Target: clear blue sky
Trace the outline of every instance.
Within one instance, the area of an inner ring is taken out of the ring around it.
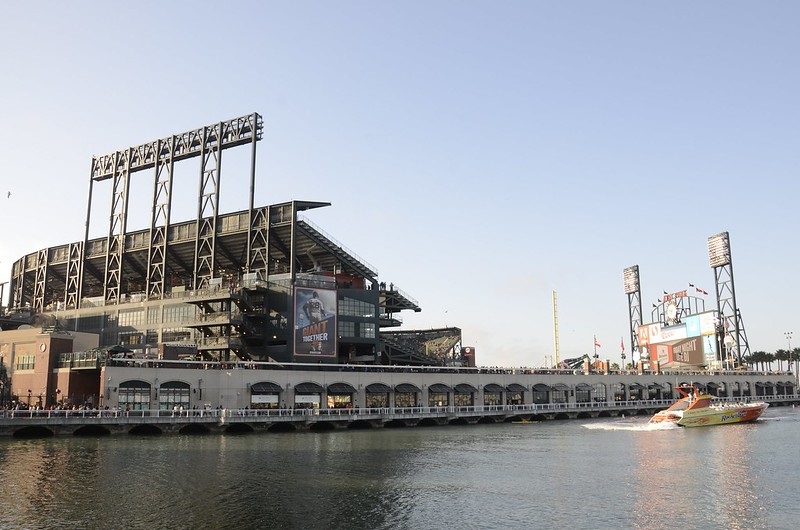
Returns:
[[[731,235],[737,296],[752,351],[787,348],[784,332],[793,330],[799,346],[797,217],[800,126],[798,67],[800,4],[791,1],[749,2],[529,1],[90,2],[8,2],[0,19],[0,183],[0,281],[9,281],[11,264],[29,252],[82,239],[91,157],[251,112],[263,114],[265,131],[259,146],[257,205],[294,200],[331,201],[332,207],[311,211],[308,218],[380,270],[380,279],[398,286],[420,302],[422,313],[404,315],[405,328],[459,326],[483,365],[539,366],[554,352],[552,292],[558,293],[561,358],[591,353],[595,334],[603,357],[618,361],[622,336],[628,349],[628,314],[621,273],[626,266],[640,265],[645,316],[662,291],[678,291],[691,282],[713,293],[714,276],[707,259],[707,237],[727,230]],[[246,188],[233,185],[244,174],[223,166],[221,206],[227,211],[246,207]],[[195,208],[196,166],[189,165],[182,204],[188,220]],[[96,199],[91,236],[105,235],[110,201]],[[149,199],[132,206],[132,223],[148,223]],[[139,190],[146,190],[152,177],[137,173]]]

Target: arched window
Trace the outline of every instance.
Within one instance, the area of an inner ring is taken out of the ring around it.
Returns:
[[[190,384],[178,381],[169,381],[160,385],[159,392],[159,410],[173,410],[182,408],[188,411],[190,404]]]
[[[119,386],[118,404],[122,410],[149,410],[151,397],[151,384],[140,380],[123,381]]]

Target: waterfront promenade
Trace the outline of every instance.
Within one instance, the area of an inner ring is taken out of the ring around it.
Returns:
[[[584,419],[607,417],[649,416],[673,403],[672,399],[608,402],[564,403],[484,406],[360,408],[238,409],[148,410],[31,410],[3,411],[0,417],[0,436],[35,437],[62,435],[158,434],[183,434],[314,431],[324,431],[349,428],[353,429],[502,423],[516,421],[542,421]],[[795,396],[761,396],[720,400],[740,402],[766,401],[772,406],[800,406],[800,398]]]

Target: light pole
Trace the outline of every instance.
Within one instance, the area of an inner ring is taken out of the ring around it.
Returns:
[[[788,331],[783,333],[787,340],[788,345],[789,359],[790,367],[794,356],[792,351],[791,342],[793,331]],[[795,357],[795,369],[796,385],[800,385],[800,374],[798,374],[798,370],[800,367],[798,364],[800,357]],[[796,393],[798,391],[797,386],[795,388]]]

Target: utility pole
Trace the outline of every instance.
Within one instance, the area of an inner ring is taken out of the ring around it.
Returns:
[[[799,385],[800,385],[800,373],[797,372],[800,370],[800,356],[794,356],[791,345],[791,341],[793,333],[792,331],[788,331],[783,333],[787,340],[788,345],[789,359],[790,367],[793,360],[795,361],[795,367],[794,372],[796,380],[796,385]],[[797,386],[795,388],[797,393]]]

